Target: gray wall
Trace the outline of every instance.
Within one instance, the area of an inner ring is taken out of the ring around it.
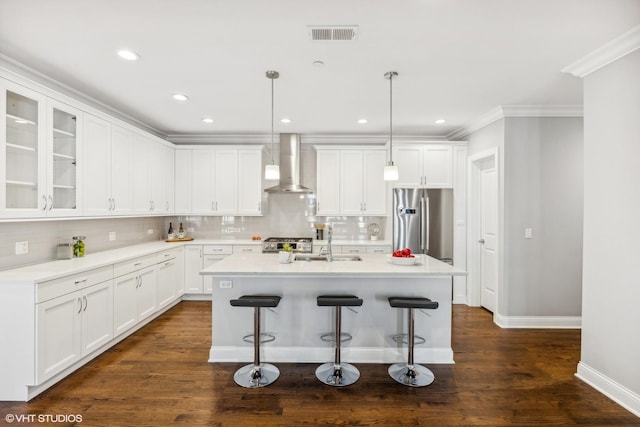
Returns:
[[[498,148],[499,166],[499,246],[499,291],[498,314],[505,316],[581,316],[582,247],[583,135],[581,118],[507,118],[497,121],[469,135],[469,156],[474,155],[492,148]],[[533,239],[524,239],[524,228],[533,228]]]
[[[506,311],[502,314],[509,316],[581,316],[583,184],[583,118],[507,118],[505,127],[504,190],[504,275]],[[532,239],[524,239],[525,228],[532,228]]]
[[[640,49],[591,74],[584,79],[585,105],[585,192],[582,349],[581,362],[636,394],[635,408],[638,414],[638,397],[640,393],[640,376],[638,368],[640,357],[640,340],[638,336],[640,321],[640,230],[638,223],[640,216],[640,119]]]

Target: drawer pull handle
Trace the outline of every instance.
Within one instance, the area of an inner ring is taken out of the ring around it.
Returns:
[[[142,262],[137,262],[133,264],[134,266],[135,267],[136,267],[142,264]]]
[[[82,279],[80,279],[75,281],[74,284],[77,285],[81,283],[84,283],[88,281],[88,279],[86,278]]]
[[[169,262],[165,262],[164,265],[164,266],[168,266],[173,264],[173,262],[171,261],[167,261]]]

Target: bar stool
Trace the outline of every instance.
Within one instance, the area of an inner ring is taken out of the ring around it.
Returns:
[[[260,343],[272,342],[276,338],[270,334],[261,333],[260,318],[260,307],[277,307],[281,298],[280,296],[270,295],[246,295],[230,301],[231,306],[238,307],[254,307],[254,333],[244,336],[243,341],[254,343],[254,360],[252,364],[245,365],[236,371],[234,375],[234,381],[239,385],[243,387],[252,388],[264,387],[269,385],[276,381],[280,373],[278,368],[271,364],[261,363],[260,358]],[[260,339],[263,335],[267,339]]]
[[[433,372],[427,368],[418,364],[414,364],[414,346],[416,337],[422,341],[417,343],[425,343],[424,338],[414,336],[414,309],[438,309],[438,303],[427,298],[409,297],[389,297],[388,300],[391,307],[408,309],[408,334],[400,334],[393,337],[395,341],[404,343],[404,337],[407,337],[408,351],[408,362],[395,364],[391,365],[388,370],[389,375],[397,382],[406,386],[417,387],[427,386],[433,382],[435,378]]]
[[[362,306],[363,300],[353,295],[322,295],[317,297],[317,306],[331,306],[335,307],[335,336],[329,341],[335,341],[335,353],[334,362],[324,363],[317,368],[315,373],[318,380],[328,385],[341,387],[350,385],[356,382],[360,376],[358,369],[354,366],[348,363],[341,363],[341,342],[351,340],[351,335],[341,333],[341,307],[347,307]],[[323,335],[323,340],[326,335]]]

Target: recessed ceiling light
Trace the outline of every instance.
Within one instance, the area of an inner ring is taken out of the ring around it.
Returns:
[[[179,101],[183,102],[188,100],[189,98],[188,96],[183,94],[177,93],[176,93],[172,95],[173,99]]]
[[[315,67],[320,68],[324,66],[324,62],[320,60],[315,60],[317,61],[313,61],[312,65]]]
[[[363,118],[362,119],[358,119],[357,122],[357,123],[361,124],[365,124],[368,123],[368,120]]]
[[[213,119],[208,117],[204,117],[203,119],[202,117],[202,122],[207,123],[213,123]]]
[[[133,61],[137,60],[141,57],[138,54],[132,51],[126,50],[119,50],[117,53],[121,58],[126,60]]]
[[[444,119],[439,119],[435,120],[435,123],[438,124],[442,124],[446,123],[446,120]]]
[[[288,118],[283,118],[279,121],[281,121],[281,123],[291,123],[291,120]]]

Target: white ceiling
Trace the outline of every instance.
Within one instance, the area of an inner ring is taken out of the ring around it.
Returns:
[[[393,109],[394,135],[445,136],[499,105],[582,105],[582,81],[559,70],[640,23],[640,0],[201,0],[0,0],[0,53],[143,122],[165,135],[240,134],[269,134],[271,125],[270,101],[271,85],[264,72],[272,69],[281,72],[275,83],[275,116],[291,118],[291,124],[275,123],[275,132],[298,132],[308,134],[386,134],[389,130],[389,83],[382,75],[395,69]],[[309,41],[308,25],[359,25],[357,41]],[[125,62],[115,55],[120,48],[128,48],[142,55],[138,62]],[[190,95],[188,103],[178,104],[169,96],[176,91]],[[205,115],[214,119],[213,125],[200,122]],[[433,124],[439,117],[448,120],[444,125]],[[358,118],[368,118],[367,125],[356,124]],[[325,65],[319,68],[311,64],[320,59]]]

